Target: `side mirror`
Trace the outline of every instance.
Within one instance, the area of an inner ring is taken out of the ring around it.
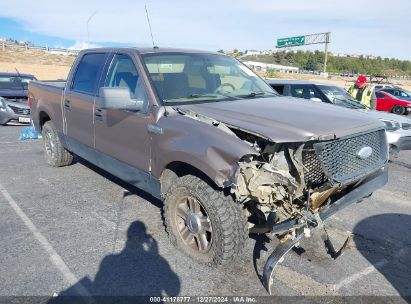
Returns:
[[[322,100],[321,99],[316,97],[313,97],[309,99],[312,101],[318,102],[322,102]]]
[[[143,100],[138,100],[134,99],[130,96],[130,92],[128,88],[124,87],[101,87],[99,91],[99,98],[100,104],[102,109],[116,109],[132,111],[136,112],[142,110],[143,106]]]

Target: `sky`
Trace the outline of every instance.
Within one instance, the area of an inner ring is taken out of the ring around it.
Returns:
[[[259,50],[274,49],[278,38],[325,32],[331,32],[330,52],[338,53],[374,55],[378,56],[411,60],[411,0],[338,0],[290,0],[286,1],[274,0],[219,0],[198,1],[188,0],[118,0],[114,1],[96,0],[73,0],[67,1],[45,0],[15,0],[0,2],[0,37],[21,40],[28,40],[37,45],[47,45],[51,47],[87,47],[88,31],[91,46],[147,46],[152,45],[150,33],[145,12],[145,5],[148,9],[155,43],[159,47],[179,47],[201,49],[215,51],[220,49]],[[309,48],[323,50],[322,44]]]

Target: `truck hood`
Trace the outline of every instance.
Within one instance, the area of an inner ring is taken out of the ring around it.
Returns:
[[[0,96],[5,97],[25,98],[27,98],[28,91],[29,90],[21,88],[23,89],[0,89]]]
[[[203,115],[224,123],[229,126],[247,131],[278,143],[285,142],[303,142],[309,140],[320,139],[330,139],[337,138],[377,128],[383,128],[383,124],[378,120],[363,113],[323,103],[307,102],[302,102],[294,98],[284,97],[271,97],[269,98],[258,98],[200,104],[178,106],[182,111],[187,110]]]
[[[24,109],[30,109],[30,108],[27,102],[19,102],[9,101],[5,99],[3,99],[6,104],[13,107]]]

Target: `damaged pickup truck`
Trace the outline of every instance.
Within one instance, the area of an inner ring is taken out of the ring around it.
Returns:
[[[165,226],[171,242],[184,253],[199,262],[214,266],[230,262],[241,252],[249,233],[269,233],[281,241],[266,263],[264,271],[264,284],[271,293],[270,276],[282,256],[313,230],[322,233],[331,254],[336,258],[342,250],[334,250],[323,228],[323,221],[339,210],[368,196],[387,182],[387,163],[388,151],[383,123],[360,113],[323,104],[308,104],[279,96],[261,79],[239,61],[221,54],[177,49],[154,48],[106,48],[82,51],[76,60],[66,82],[32,82],[28,85],[32,119],[36,128],[42,132],[46,162],[55,167],[70,165],[75,154],[164,201]]]

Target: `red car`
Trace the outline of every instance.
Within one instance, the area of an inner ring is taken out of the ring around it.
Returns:
[[[392,95],[386,92],[382,91],[377,91],[376,94],[376,110],[381,111],[391,112],[395,114],[403,115],[407,114],[411,112],[411,102],[399,99]]]

